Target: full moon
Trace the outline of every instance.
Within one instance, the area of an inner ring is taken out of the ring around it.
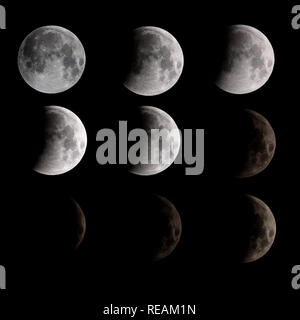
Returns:
[[[251,177],[263,171],[269,164],[274,156],[276,145],[276,139],[275,134],[268,120],[260,114],[252,110],[246,109],[244,110],[236,111],[234,115],[230,116],[230,122],[226,124],[228,125],[227,134],[228,132],[226,146],[227,154],[225,162],[227,162],[227,170],[236,177],[241,178]]]
[[[182,50],[176,39],[168,32],[160,28],[147,26],[138,28],[133,31],[133,46],[130,59],[131,61],[131,66],[125,77],[124,84],[129,90],[137,94],[147,96],[154,96],[165,92],[171,88],[178,80],[182,72],[184,59]]]
[[[218,87],[227,92],[235,94],[243,94],[252,92],[263,86],[269,78],[273,70],[274,62],[274,54],[272,46],[266,36],[258,30],[250,26],[242,25],[233,25],[228,28],[224,45],[225,47],[221,54],[221,65],[220,70],[217,71],[216,84]]]
[[[138,127],[146,131],[148,139],[148,146],[144,146],[148,150],[147,155],[141,156],[141,163],[135,164],[130,166],[129,171],[138,175],[153,175],[161,172],[165,170],[173,163],[177,156],[180,148],[181,138],[179,130],[174,120],[164,111],[158,108],[150,106],[143,106],[139,108],[137,118],[138,118],[136,123]],[[160,132],[164,132],[165,134],[162,140],[159,136]],[[151,155],[152,155],[159,161],[152,161]],[[155,132],[151,131],[156,128]]]
[[[37,29],[30,33],[23,41],[19,50],[18,59],[19,70],[26,83],[38,91],[52,94],[66,91],[77,83],[81,77],[85,67],[86,58],[84,49],[79,39],[70,31],[61,27],[55,26],[45,26]]]
[[[37,160],[34,166],[34,170],[42,174],[51,175],[55,175],[62,174],[74,168],[81,160],[85,152],[87,144],[87,135],[84,126],[79,118],[71,111],[65,108],[57,106],[48,106],[44,108],[44,137],[42,151]]]
[[[241,262],[245,263],[252,262],[259,259],[265,255],[269,250],[274,242],[276,231],[276,222],[274,217],[270,209],[264,202],[257,198],[253,196],[247,195],[243,215],[243,225],[244,227],[242,231],[243,235],[241,239],[239,239],[244,246],[241,252]]]

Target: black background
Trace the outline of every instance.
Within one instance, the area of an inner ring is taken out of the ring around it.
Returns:
[[[163,2],[140,2],[136,4],[100,3],[96,5],[85,2],[77,4],[65,1],[41,3],[5,4],[7,12],[7,29],[0,32],[1,46],[1,138],[2,153],[1,196],[3,203],[1,213],[1,252],[0,263],[6,266],[8,276],[6,292],[1,294],[10,304],[10,312],[38,317],[46,312],[58,316],[80,316],[84,319],[98,319],[104,304],[142,305],[150,303],[199,304],[198,314],[204,319],[214,319],[220,316],[240,319],[246,313],[260,318],[264,315],[273,315],[280,310],[286,312],[286,318],[296,313],[299,293],[291,288],[291,268],[300,262],[300,247],[298,197],[299,163],[298,140],[298,82],[300,32],[291,28],[291,4],[278,5],[257,3],[217,3],[193,5],[187,3]],[[96,161],[96,132],[102,128],[118,128],[118,120],[126,120],[132,110],[141,105],[152,105],[163,109],[171,115],[180,129],[189,128],[205,129],[205,170],[200,176],[186,176],[184,165],[175,165],[158,175],[147,177],[132,175],[120,166],[100,166]],[[77,35],[85,48],[87,59],[86,69],[80,81],[71,89],[63,93],[51,95],[35,91],[24,82],[18,71],[17,55],[20,44],[31,31],[44,25],[57,25],[67,28]],[[183,50],[185,61],[182,77],[173,88],[164,94],[152,97],[137,96],[124,88],[121,81],[127,35],[133,28],[147,25],[164,28],[176,37]],[[271,42],[275,55],[275,66],[269,81],[257,91],[244,95],[233,95],[220,90],[212,83],[219,37],[226,25],[244,24],[253,26],[263,32]],[[31,168],[34,153],[38,113],[44,105],[58,105],[68,108],[77,114],[85,125],[88,136],[88,147],[84,158],[75,169],[61,176],[45,176],[35,173]],[[252,109],[264,115],[271,123],[277,137],[277,147],[274,158],[266,170],[253,178],[237,179],[228,176],[223,165],[227,156],[224,147],[226,143],[226,114],[244,108]],[[147,204],[143,197],[155,192],[169,199],[180,212],[183,226],[182,238],[177,248],[170,257],[156,264],[140,262],[138,252],[135,257],[124,243],[131,237],[131,228],[140,228],[134,223],[137,212],[142,215]],[[234,262],[231,244],[233,226],[230,205],[238,195],[246,193],[257,196],[271,208],[277,223],[277,235],[273,246],[267,255],[254,263],[243,265]],[[64,252],[50,245],[56,234],[55,226],[60,223],[61,208],[56,212],[50,212],[49,205],[58,195],[75,198],[85,213],[88,225],[86,237],[78,252]]]

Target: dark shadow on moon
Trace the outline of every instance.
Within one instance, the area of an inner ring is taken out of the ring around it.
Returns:
[[[105,243],[99,244],[99,246],[104,248],[102,252],[109,260],[121,263],[125,266],[136,265],[142,265],[156,262],[165,259],[169,256],[175,254],[176,248],[180,239],[182,229],[180,216],[173,204],[163,197],[152,194],[144,194],[141,192],[135,192],[131,196],[125,197],[120,196],[118,200],[122,203],[123,211],[117,211],[114,209],[116,205],[112,203],[110,213],[105,213],[106,224],[109,231],[109,237],[104,238]]]
[[[211,137],[211,145],[215,147],[208,156],[210,158],[215,170],[215,174],[242,178],[253,176],[265,170],[270,163],[274,155],[276,147],[276,139],[275,134],[270,124],[266,118],[260,114],[252,110],[246,109],[242,110],[237,110],[219,111],[219,115],[214,124],[214,131]]]
[[[45,130],[48,121],[44,109],[39,106],[32,106],[33,110],[32,112],[29,111],[26,115],[26,123],[29,125],[25,127],[23,123],[20,125],[24,126],[21,130],[25,132],[22,134],[23,140],[25,137],[26,145],[26,155],[23,161],[26,161],[26,166],[32,170],[38,159],[40,155],[46,147],[46,139]],[[25,150],[22,151],[25,152]]]
[[[215,84],[221,89],[227,92],[235,94],[243,94],[252,92],[258,89],[267,82],[273,70],[274,62],[274,54],[272,46],[266,36],[258,30],[252,27],[244,25],[233,25],[228,27],[218,35],[215,51],[216,57],[213,72],[215,76]]]
[[[118,76],[119,74],[119,80],[123,82],[126,78],[130,72],[135,62],[134,58],[136,54],[136,44],[132,35],[132,31],[130,31],[124,32],[123,30],[122,37],[119,43],[120,47],[125,48],[125,49],[119,57],[119,53],[117,60],[116,58],[116,63],[118,66],[119,71]]]
[[[126,64],[128,68],[123,69],[124,73],[124,84],[126,88],[135,93],[140,95],[151,96],[161,94],[173,87],[181,75],[184,61],[182,50],[176,39],[167,31],[157,27],[139,27],[132,32],[131,38],[126,46],[124,57],[127,61]]]
[[[86,221],[85,216],[79,204],[72,198],[62,194],[61,191],[47,190],[46,186],[41,190],[33,190],[29,198],[23,203],[24,209],[28,212],[24,226],[28,226],[27,233],[23,235],[27,250],[29,255],[37,255],[42,259],[50,259],[53,257],[58,258],[62,256],[72,254],[74,250],[79,249],[85,235],[86,229]]]
[[[276,223],[272,213],[265,203],[256,197],[251,196],[236,192],[225,191],[214,196],[219,199],[215,203],[211,203],[211,207],[206,212],[207,217],[205,222],[208,230],[211,230],[211,238],[205,240],[209,242],[209,248],[206,253],[211,260],[226,265],[230,265],[251,262],[258,260],[268,253],[273,244],[276,233]]]
[[[230,41],[230,35],[226,29],[226,27],[222,28],[219,29],[217,33],[216,30],[213,35],[215,40],[211,43],[212,47],[211,53],[209,61],[210,61],[211,69],[211,78],[215,83],[218,78],[220,73],[221,72],[219,71],[223,69],[225,62],[224,56],[228,49],[228,45]]]
[[[81,160],[85,152],[87,143],[87,138],[85,129],[80,119],[72,112],[66,108],[55,106],[48,106],[43,108],[44,114],[40,114],[40,126],[36,129],[40,131],[37,139],[38,149],[40,153],[34,166],[34,170],[42,174],[53,175],[62,174],[74,168]]]
[[[150,175],[157,174],[167,169],[175,160],[180,148],[181,140],[180,133],[176,124],[169,114],[158,108],[150,106],[142,106],[133,110],[128,116],[128,122],[129,126],[128,130],[139,128],[145,130],[147,134],[148,145],[144,146],[148,151],[148,158],[143,157],[143,160],[147,163],[129,164],[127,165],[127,169],[132,173],[140,175]],[[152,149],[152,142],[156,141],[155,134],[151,131],[154,129],[166,132],[163,139],[159,137],[159,146],[157,151],[154,146]],[[157,163],[151,163],[151,157],[154,152],[157,157]],[[142,156],[139,148],[137,155]]]

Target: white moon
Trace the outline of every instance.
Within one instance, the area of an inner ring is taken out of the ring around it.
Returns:
[[[156,27],[147,26],[138,28],[133,31],[133,50],[131,60],[132,65],[128,73],[125,78],[124,85],[131,91],[137,94],[147,96],[152,96],[160,94],[170,89],[178,80],[182,72],[184,59],[182,50],[178,42],[170,33],[163,29]]]
[[[148,137],[148,158],[142,160],[150,163],[146,164],[143,163],[134,165],[128,170],[131,172],[138,175],[153,175],[161,172],[165,170],[173,163],[177,156],[180,148],[181,140],[180,132],[175,122],[169,114],[158,108],[150,106],[143,106],[139,108],[141,124],[140,128],[144,129],[147,133]],[[167,136],[165,138],[165,143],[161,143],[158,147],[155,143],[158,138],[158,132],[153,133],[150,129],[160,129],[158,130],[166,129]],[[151,152],[156,155],[159,160],[159,163],[151,163]]]
[[[57,106],[47,106],[45,109],[45,129],[44,144],[42,152],[38,157],[37,161],[34,166],[34,170],[42,174],[51,175],[55,175],[62,174],[74,168],[81,160],[85,152],[87,144],[87,136],[85,128],[80,119],[71,111],[65,108]]]
[[[222,66],[218,73],[215,84],[224,91],[235,94],[243,94],[252,92],[263,86],[269,78],[273,70],[274,62],[275,61],[273,48],[266,36],[258,30],[250,26],[242,25],[233,25],[228,28],[228,32],[226,34],[226,47],[222,61]]]
[[[86,58],[84,49],[79,39],[73,33],[66,29],[58,26],[44,26],[33,31],[25,38],[20,47],[18,57],[18,64],[20,73],[27,84],[38,91],[45,93],[58,93],[67,90],[76,84],[82,76],[85,66]]]

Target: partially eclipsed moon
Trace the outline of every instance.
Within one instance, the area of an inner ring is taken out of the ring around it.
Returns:
[[[228,124],[228,154],[226,157],[228,162],[230,162],[227,170],[231,171],[236,177],[243,178],[253,176],[263,171],[270,163],[274,155],[276,147],[276,139],[275,134],[268,120],[260,114],[252,110],[246,109],[235,113],[231,118]]]
[[[55,26],[45,26],[37,29],[30,33],[23,41],[19,50],[18,59],[19,70],[26,83],[38,91],[45,93],[57,93],[65,91],[75,85],[81,77],[85,67],[86,58],[84,49],[79,39],[70,31],[61,27]]]
[[[73,202],[76,208],[75,211],[76,217],[77,215],[76,234],[76,242],[75,249],[77,249],[79,247],[83,240],[86,232],[86,221],[85,216],[81,208],[78,203],[74,200],[73,201]]]
[[[85,152],[87,144],[87,135],[84,126],[79,118],[71,111],[65,108],[57,106],[48,106],[44,108],[44,117],[45,125],[44,129],[43,146],[42,151],[37,160],[34,166],[34,170],[40,173],[48,175],[55,175],[62,174],[74,168],[81,160]]]
[[[274,62],[274,52],[272,46],[266,36],[258,30],[250,26],[242,25],[232,25],[227,30],[225,42],[225,47],[221,55],[221,68],[218,72],[215,84],[223,90],[235,94],[243,94],[252,92],[263,86],[269,78],[273,70]]]
[[[177,156],[180,148],[181,138],[179,130],[174,120],[164,111],[158,108],[150,106],[143,106],[138,109],[139,127],[147,132],[148,140],[148,153],[144,156],[142,156],[144,163],[135,164],[130,167],[129,171],[138,175],[153,175],[161,172],[165,170],[173,163]],[[158,141],[159,131],[153,133],[152,129],[163,130],[166,134],[164,137],[164,142],[158,144],[154,142]],[[158,160],[157,163],[153,163],[151,156],[152,153]]]
[[[30,215],[27,219],[26,223],[32,224],[33,228],[31,236],[32,238],[32,243],[31,245],[35,252],[42,255],[56,255],[65,254],[79,248],[83,241],[86,233],[86,220],[85,215],[78,202],[71,198],[65,195],[65,190],[57,188],[53,189],[46,186],[43,190],[35,190],[30,198]]]
[[[242,262],[246,263],[254,261],[259,259],[265,255],[270,249],[274,241],[276,232],[276,222],[274,217],[270,209],[264,202],[257,198],[253,196],[248,195],[247,198],[249,208],[247,217],[245,214],[245,219],[248,224],[244,230],[245,242],[246,245],[242,260]]]
[[[160,94],[170,89],[178,80],[182,72],[183,66],[183,52],[177,40],[167,31],[156,27],[141,27],[133,30],[133,49],[131,58],[131,67],[125,77],[124,84],[129,90],[137,94],[148,96],[152,96]]]
[[[170,201],[165,198],[161,196],[154,196],[156,197],[154,205],[156,204],[157,208],[153,207],[158,211],[153,213],[154,217],[159,216],[159,225],[157,222],[157,229],[152,231],[157,235],[154,243],[153,260],[157,261],[167,257],[173,252],[177,245],[180,239],[182,230],[181,218],[178,212],[174,206]]]

